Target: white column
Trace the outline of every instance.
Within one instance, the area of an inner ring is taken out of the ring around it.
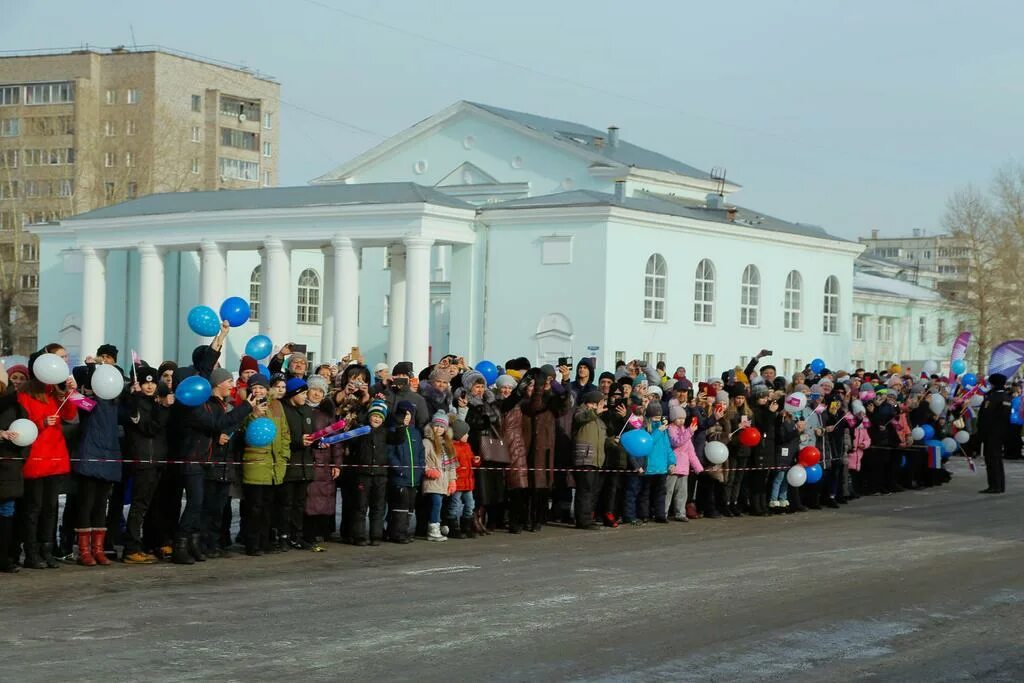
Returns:
[[[332,240],[334,259],[335,280],[332,285],[335,330],[334,337],[338,355],[345,355],[354,346],[358,346],[359,266],[358,256],[352,240],[344,237],[337,237]]]
[[[211,240],[203,240],[200,245],[200,294],[201,304],[209,306],[217,312],[225,298],[226,284],[226,255],[223,246]]]
[[[275,239],[266,239],[264,244],[262,268],[261,299],[263,312],[261,316],[261,332],[269,337],[277,347],[290,341],[291,329],[289,323],[289,314],[294,312],[289,279],[290,275],[290,253],[281,240]]]
[[[388,247],[390,258],[390,285],[388,327],[389,340],[388,351],[388,363],[393,366],[400,361],[405,360],[405,322],[406,300],[406,265],[404,248],[400,245],[391,245]]]
[[[81,354],[83,358],[95,354],[99,346],[105,343],[105,306],[107,293],[106,270],[106,252],[89,247],[81,247],[83,261],[82,296],[82,326],[81,335],[82,343]]]
[[[337,357],[335,353],[335,303],[336,299],[334,282],[337,278],[335,263],[335,252],[333,247],[325,247],[322,250],[323,258],[322,318],[321,323],[321,343],[319,353],[320,361],[324,362]]]
[[[406,299],[405,360],[411,361],[416,372],[427,366],[429,357],[430,285],[431,253],[433,239],[417,236],[411,236],[404,239],[406,251]]]
[[[159,249],[148,243],[139,245],[138,251],[140,256],[140,283],[139,312],[139,351],[141,358],[154,367],[163,361],[164,325],[164,290],[165,286],[163,254]]]

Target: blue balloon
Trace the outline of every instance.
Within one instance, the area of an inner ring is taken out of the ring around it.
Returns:
[[[497,368],[493,362],[484,360],[477,363],[474,369],[483,376],[488,386],[492,386],[499,376]]]
[[[208,381],[203,377],[196,375],[184,379],[179,385],[175,391],[175,399],[185,405],[191,407],[199,406],[205,403],[209,398],[211,394],[211,387]]]
[[[236,296],[237,297],[230,297],[223,302],[220,308],[220,318],[227,321],[231,327],[238,327],[245,324],[249,320],[251,313],[249,304],[246,300]]]
[[[277,429],[273,420],[267,417],[260,417],[250,422],[246,429],[245,434],[246,445],[256,447],[264,447],[270,445],[276,437],[277,433]]]
[[[951,370],[954,374],[959,375],[965,372],[966,368],[966,363],[963,359],[960,359],[952,361],[951,366]]]
[[[1019,396],[1012,399],[1011,404],[1011,408],[1010,423],[1016,425],[1024,425],[1024,416],[1021,412],[1021,404],[1022,398]]]
[[[245,354],[257,360],[262,360],[269,356],[273,349],[272,341],[265,335],[255,335],[247,341],[245,348]]]
[[[935,431],[932,425],[928,424],[924,424],[920,426],[924,433],[924,437],[923,441],[927,443],[930,440],[934,439]]]
[[[820,464],[816,464],[812,466],[805,468],[806,472],[806,484],[814,484],[820,481],[823,475],[823,471]]]
[[[649,455],[653,449],[654,442],[649,433],[643,429],[634,429],[623,434],[620,440],[622,446],[632,457],[645,457]]]
[[[810,366],[811,370],[816,374],[820,374],[827,367],[825,361],[820,358],[816,358],[811,361]]]
[[[207,337],[211,337],[215,336],[219,333],[221,322],[216,313],[213,309],[207,306],[200,305],[192,308],[188,313],[187,322],[190,329],[197,335]]]
[[[268,367],[261,363],[258,366],[258,373],[264,377],[268,380],[272,377]]]
[[[371,427],[367,425],[355,429],[326,437],[322,439],[322,444],[329,445],[359,437],[360,437],[371,432]]]
[[[977,385],[978,382],[976,374],[972,373],[964,373],[960,379],[961,384],[966,388],[971,388]]]

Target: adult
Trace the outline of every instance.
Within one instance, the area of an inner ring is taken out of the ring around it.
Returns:
[[[279,529],[279,540],[286,542],[294,549],[307,550],[313,547],[304,539],[304,518],[309,482],[313,480],[313,457],[311,448],[313,428],[312,409],[306,405],[308,393],[308,386],[306,381],[298,377],[288,379],[283,405],[291,436],[289,464],[284,479],[284,502]]]
[[[14,521],[15,501],[23,496],[24,488],[24,481],[22,473],[23,464],[29,452],[29,448],[16,445],[12,440],[18,435],[9,429],[12,422],[24,418],[28,415],[18,402],[17,393],[7,391],[8,378],[0,363],[0,572],[13,573],[19,571],[16,559],[12,559],[14,544]]]
[[[604,466],[607,429],[603,416],[606,408],[604,395],[597,389],[582,394],[580,407],[576,409],[573,420],[574,460],[576,490],[575,509],[575,527],[581,529],[597,529],[594,518],[595,499],[602,489],[601,471]]]
[[[412,404],[415,410],[414,419],[415,426],[421,430],[425,427],[431,416],[425,399],[411,387],[410,381],[413,376],[413,366],[411,362],[401,361],[394,366],[390,383],[385,394],[390,414],[395,416],[397,405],[402,402],[407,402]]]
[[[271,359],[268,364],[268,368],[271,373],[276,373],[281,372],[290,378],[295,377],[305,380],[309,371],[309,363],[308,358],[305,353],[293,351],[293,344],[290,342],[283,345],[279,350]]]
[[[1005,475],[1003,461],[1003,448],[1010,430],[1011,397],[1005,390],[1007,378],[1004,374],[996,373],[989,376],[988,383],[991,389],[986,396],[979,411],[978,422],[978,437],[982,444],[985,461],[988,487],[979,492],[987,494],[998,494],[1005,493]]]

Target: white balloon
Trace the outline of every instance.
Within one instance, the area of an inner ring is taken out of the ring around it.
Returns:
[[[806,408],[807,398],[802,392],[792,392],[785,400],[784,406],[785,410],[791,413],[797,413],[801,412]]]
[[[716,441],[708,441],[705,446],[705,458],[711,463],[716,465],[724,463],[728,458],[728,448],[724,443]]]
[[[925,436],[924,430],[920,427],[916,427],[911,430],[911,435],[914,441],[920,441],[924,440]]]
[[[942,448],[944,453],[948,455],[954,453],[958,450],[958,442],[953,438],[949,437],[945,437],[942,441]]]
[[[965,430],[960,430],[953,437],[958,444],[963,445],[969,442],[970,438],[970,433]]]
[[[937,362],[933,360],[929,360],[924,363],[922,369],[925,373],[929,375],[936,374],[939,368],[939,366]]]
[[[807,478],[806,469],[801,465],[798,464],[791,467],[788,471],[786,477],[789,486],[795,487],[799,487],[805,484]]]
[[[35,361],[32,368],[32,372],[37,379],[44,384],[51,385],[61,384],[67,380],[70,374],[67,364],[61,357],[51,353],[47,353],[39,356]]]
[[[945,410],[946,402],[942,396],[938,394],[932,394],[929,398],[929,407],[933,414],[937,416],[941,414]]]
[[[851,403],[851,409],[854,414],[858,414],[865,413],[866,411],[862,401],[858,399],[854,399]]]
[[[103,365],[97,365],[91,379],[91,386],[92,390],[97,397],[101,399],[113,399],[118,397],[124,391],[124,376],[113,365]]]
[[[15,433],[15,437],[11,441],[16,445],[20,447],[28,446],[35,442],[38,436],[38,429],[34,422],[28,419],[20,418],[13,421],[7,430]]]

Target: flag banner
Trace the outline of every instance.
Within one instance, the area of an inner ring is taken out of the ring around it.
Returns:
[[[942,449],[941,445],[931,445],[926,446],[928,453],[928,466],[933,469],[940,469],[942,465]]]
[[[96,405],[96,401],[85,396],[77,392],[73,392],[68,398],[68,400],[82,410],[89,412],[93,410]]]
[[[1024,362],[1024,340],[1010,340],[1004,342],[993,349],[989,363],[988,374],[1002,374],[1009,378],[1014,377]]]
[[[969,345],[972,338],[972,332],[962,332],[955,338],[952,348],[950,362],[964,359]],[[956,374],[951,371],[948,378],[951,385],[956,379]]]

